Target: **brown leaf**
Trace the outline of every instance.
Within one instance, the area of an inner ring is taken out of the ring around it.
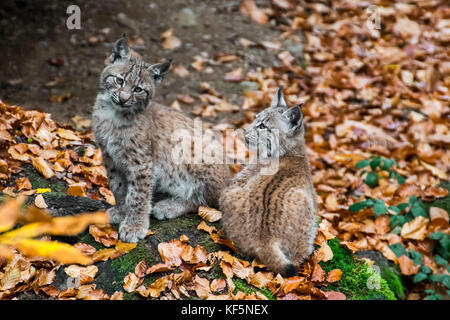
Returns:
[[[174,239],[169,242],[159,243],[158,246],[158,251],[160,255],[162,260],[166,265],[171,266],[177,266],[181,265],[182,261],[181,255],[182,255],[185,245],[184,243],[177,239]]]
[[[166,289],[169,282],[169,280],[167,276],[158,279],[154,282],[148,287],[148,292],[151,297],[156,298],[160,296],[162,291],[163,291]]]
[[[47,180],[55,175],[52,169],[44,159],[40,157],[37,157],[33,158],[32,164],[38,172],[42,174]]]
[[[73,184],[69,186],[66,192],[66,194],[74,196],[85,197],[86,195],[86,188],[84,184],[78,183],[80,184]]]
[[[398,262],[400,269],[401,273],[404,275],[413,275],[417,273],[419,269],[420,265],[414,265],[414,262],[408,257],[406,255],[402,255],[399,259],[398,257]]]
[[[223,279],[214,279],[211,283],[211,290],[214,292],[218,292],[224,290],[226,287],[226,281]]]
[[[205,278],[202,278],[197,275],[196,275],[194,279],[194,289],[198,297],[202,299],[206,299],[212,294],[210,288],[209,284],[209,280]]]
[[[326,281],[330,283],[336,282],[340,280],[342,275],[342,271],[339,269],[333,269],[335,270],[331,270],[327,275]]]
[[[116,205],[116,201],[113,193],[108,189],[104,187],[100,187],[99,190],[100,194],[104,197],[106,202],[112,205]]]
[[[171,267],[163,263],[158,263],[160,264],[156,264],[148,268],[145,273],[148,274],[159,272],[164,272],[168,271],[173,270],[173,267]]]
[[[403,225],[401,231],[401,236],[404,238],[418,240],[424,240],[427,234],[427,228],[429,220],[429,219],[426,218],[422,216],[418,216],[413,220]]]
[[[138,278],[134,273],[129,273],[124,279],[124,283],[123,287],[126,292],[130,293],[136,291],[137,286],[141,283],[143,279]]]
[[[148,268],[146,263],[145,259],[143,259],[135,266],[135,270],[134,272],[136,276],[140,278],[144,277],[147,273],[146,272]]]
[[[219,211],[215,209],[207,207],[201,206],[200,206],[198,210],[198,215],[203,219],[209,222],[215,222],[221,219],[222,217],[222,213]]]
[[[79,278],[82,276],[88,276],[94,279],[98,271],[97,267],[93,265],[85,267],[81,267],[77,265],[71,265],[65,268],[64,269],[65,273],[69,276],[73,278]]]
[[[243,0],[240,5],[238,10],[242,13],[246,14],[254,21],[258,23],[265,24],[268,22],[268,18],[264,11],[258,8],[255,3],[254,0]]]
[[[177,48],[181,46],[182,43],[181,42],[178,38],[173,35],[173,29],[171,28],[160,35],[162,36],[160,36],[163,41],[162,44],[163,48],[172,50]]]
[[[48,207],[42,194],[39,194],[35,197],[34,202],[34,203],[37,208],[44,209]]]
[[[117,244],[118,238],[118,234],[116,230],[110,225],[108,224],[104,224],[106,225],[91,225],[89,228],[89,233],[94,237],[95,241],[102,243],[104,246],[109,247],[114,245]]]
[[[314,265],[314,267],[311,278],[311,281],[316,282],[323,282],[325,279],[325,272],[318,263]]]
[[[32,189],[32,186],[30,180],[26,177],[22,177],[24,178],[20,178],[15,181],[16,186],[17,190],[28,190]]]

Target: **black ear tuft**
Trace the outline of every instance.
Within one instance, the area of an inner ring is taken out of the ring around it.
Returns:
[[[163,79],[165,75],[169,71],[171,64],[173,60],[174,59],[170,58],[169,59],[162,63],[156,64],[149,67],[153,80],[157,83],[160,83]]]
[[[126,33],[124,33],[119,39],[115,41],[112,51],[109,58],[111,64],[117,61],[122,61],[128,58],[130,55],[127,37]]]
[[[272,100],[271,105],[271,107],[276,107],[274,108],[281,107],[287,108],[287,107],[286,103],[283,97],[282,90],[283,87],[281,85],[277,90],[275,95]]]

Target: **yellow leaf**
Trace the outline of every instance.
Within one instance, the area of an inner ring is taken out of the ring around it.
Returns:
[[[49,188],[37,188],[36,190],[36,194],[47,193],[47,192],[51,192],[51,189]]]
[[[10,229],[15,225],[16,221],[20,214],[20,209],[25,199],[23,196],[18,198],[12,198],[6,199],[0,207],[0,232],[6,231]]]
[[[1,235],[0,238],[0,243],[13,244],[20,239],[37,237],[38,236],[47,233],[51,230],[51,224],[46,222],[38,222],[34,223],[31,223],[17,229]]]
[[[126,243],[119,240],[115,248],[123,253],[127,253],[136,248],[137,244],[138,243]]]
[[[35,256],[52,259],[64,264],[80,264],[85,265],[92,264],[92,259],[82,253],[82,252],[68,244],[55,241],[47,241],[31,239],[20,239],[15,242],[14,245],[16,248],[24,254],[30,256]]]
[[[108,223],[108,217],[105,211],[99,211],[92,213],[83,213],[78,215],[72,216],[58,217],[53,219],[51,223],[52,227],[50,233],[53,235],[76,235],[83,231],[88,225],[95,224],[104,224]]]

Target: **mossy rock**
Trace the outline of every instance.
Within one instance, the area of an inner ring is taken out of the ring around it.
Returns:
[[[350,251],[342,246],[337,238],[329,240],[328,243],[334,255],[330,261],[324,262],[320,262],[321,266],[327,273],[334,269],[339,269],[343,272],[340,281],[329,285],[323,289],[326,291],[330,290],[340,292],[346,295],[347,299],[352,300],[396,300],[395,294],[391,289],[387,281],[370,266],[363,260],[354,257]]]

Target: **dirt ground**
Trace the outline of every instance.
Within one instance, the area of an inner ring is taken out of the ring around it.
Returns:
[[[200,82],[208,82],[230,102],[239,105],[242,100],[243,85],[223,81],[224,74],[239,67],[245,72],[279,64],[277,52],[258,48],[244,49],[238,40],[242,37],[253,41],[274,40],[279,38],[280,32],[270,25],[257,25],[238,12],[239,0],[188,0],[121,1],[117,0],[96,1],[70,0],[52,1],[2,0],[0,7],[0,99],[32,109],[37,109],[51,113],[54,119],[64,124],[77,114],[89,119],[96,94],[99,74],[104,67],[104,62],[111,49],[111,43],[125,31],[130,36],[143,40],[143,44],[134,45],[133,49],[151,63],[170,57],[174,59],[174,66],[183,65],[191,72],[187,78],[181,78],[172,73],[167,76],[157,94],[156,101],[170,105],[179,94],[189,94],[197,100],[192,105],[180,104],[188,112],[201,102],[196,98]],[[212,73],[194,70],[190,65],[198,54],[213,59],[219,53],[234,54],[240,56],[239,60],[230,63],[211,66]],[[81,30],[70,30],[66,27],[67,7],[75,3],[81,8]],[[182,41],[182,46],[173,51],[162,48],[160,34],[172,27],[175,35]],[[60,102],[50,102],[51,96],[56,97],[69,94],[70,99]],[[268,1],[258,1],[261,6]],[[289,45],[281,41],[282,46]]]

